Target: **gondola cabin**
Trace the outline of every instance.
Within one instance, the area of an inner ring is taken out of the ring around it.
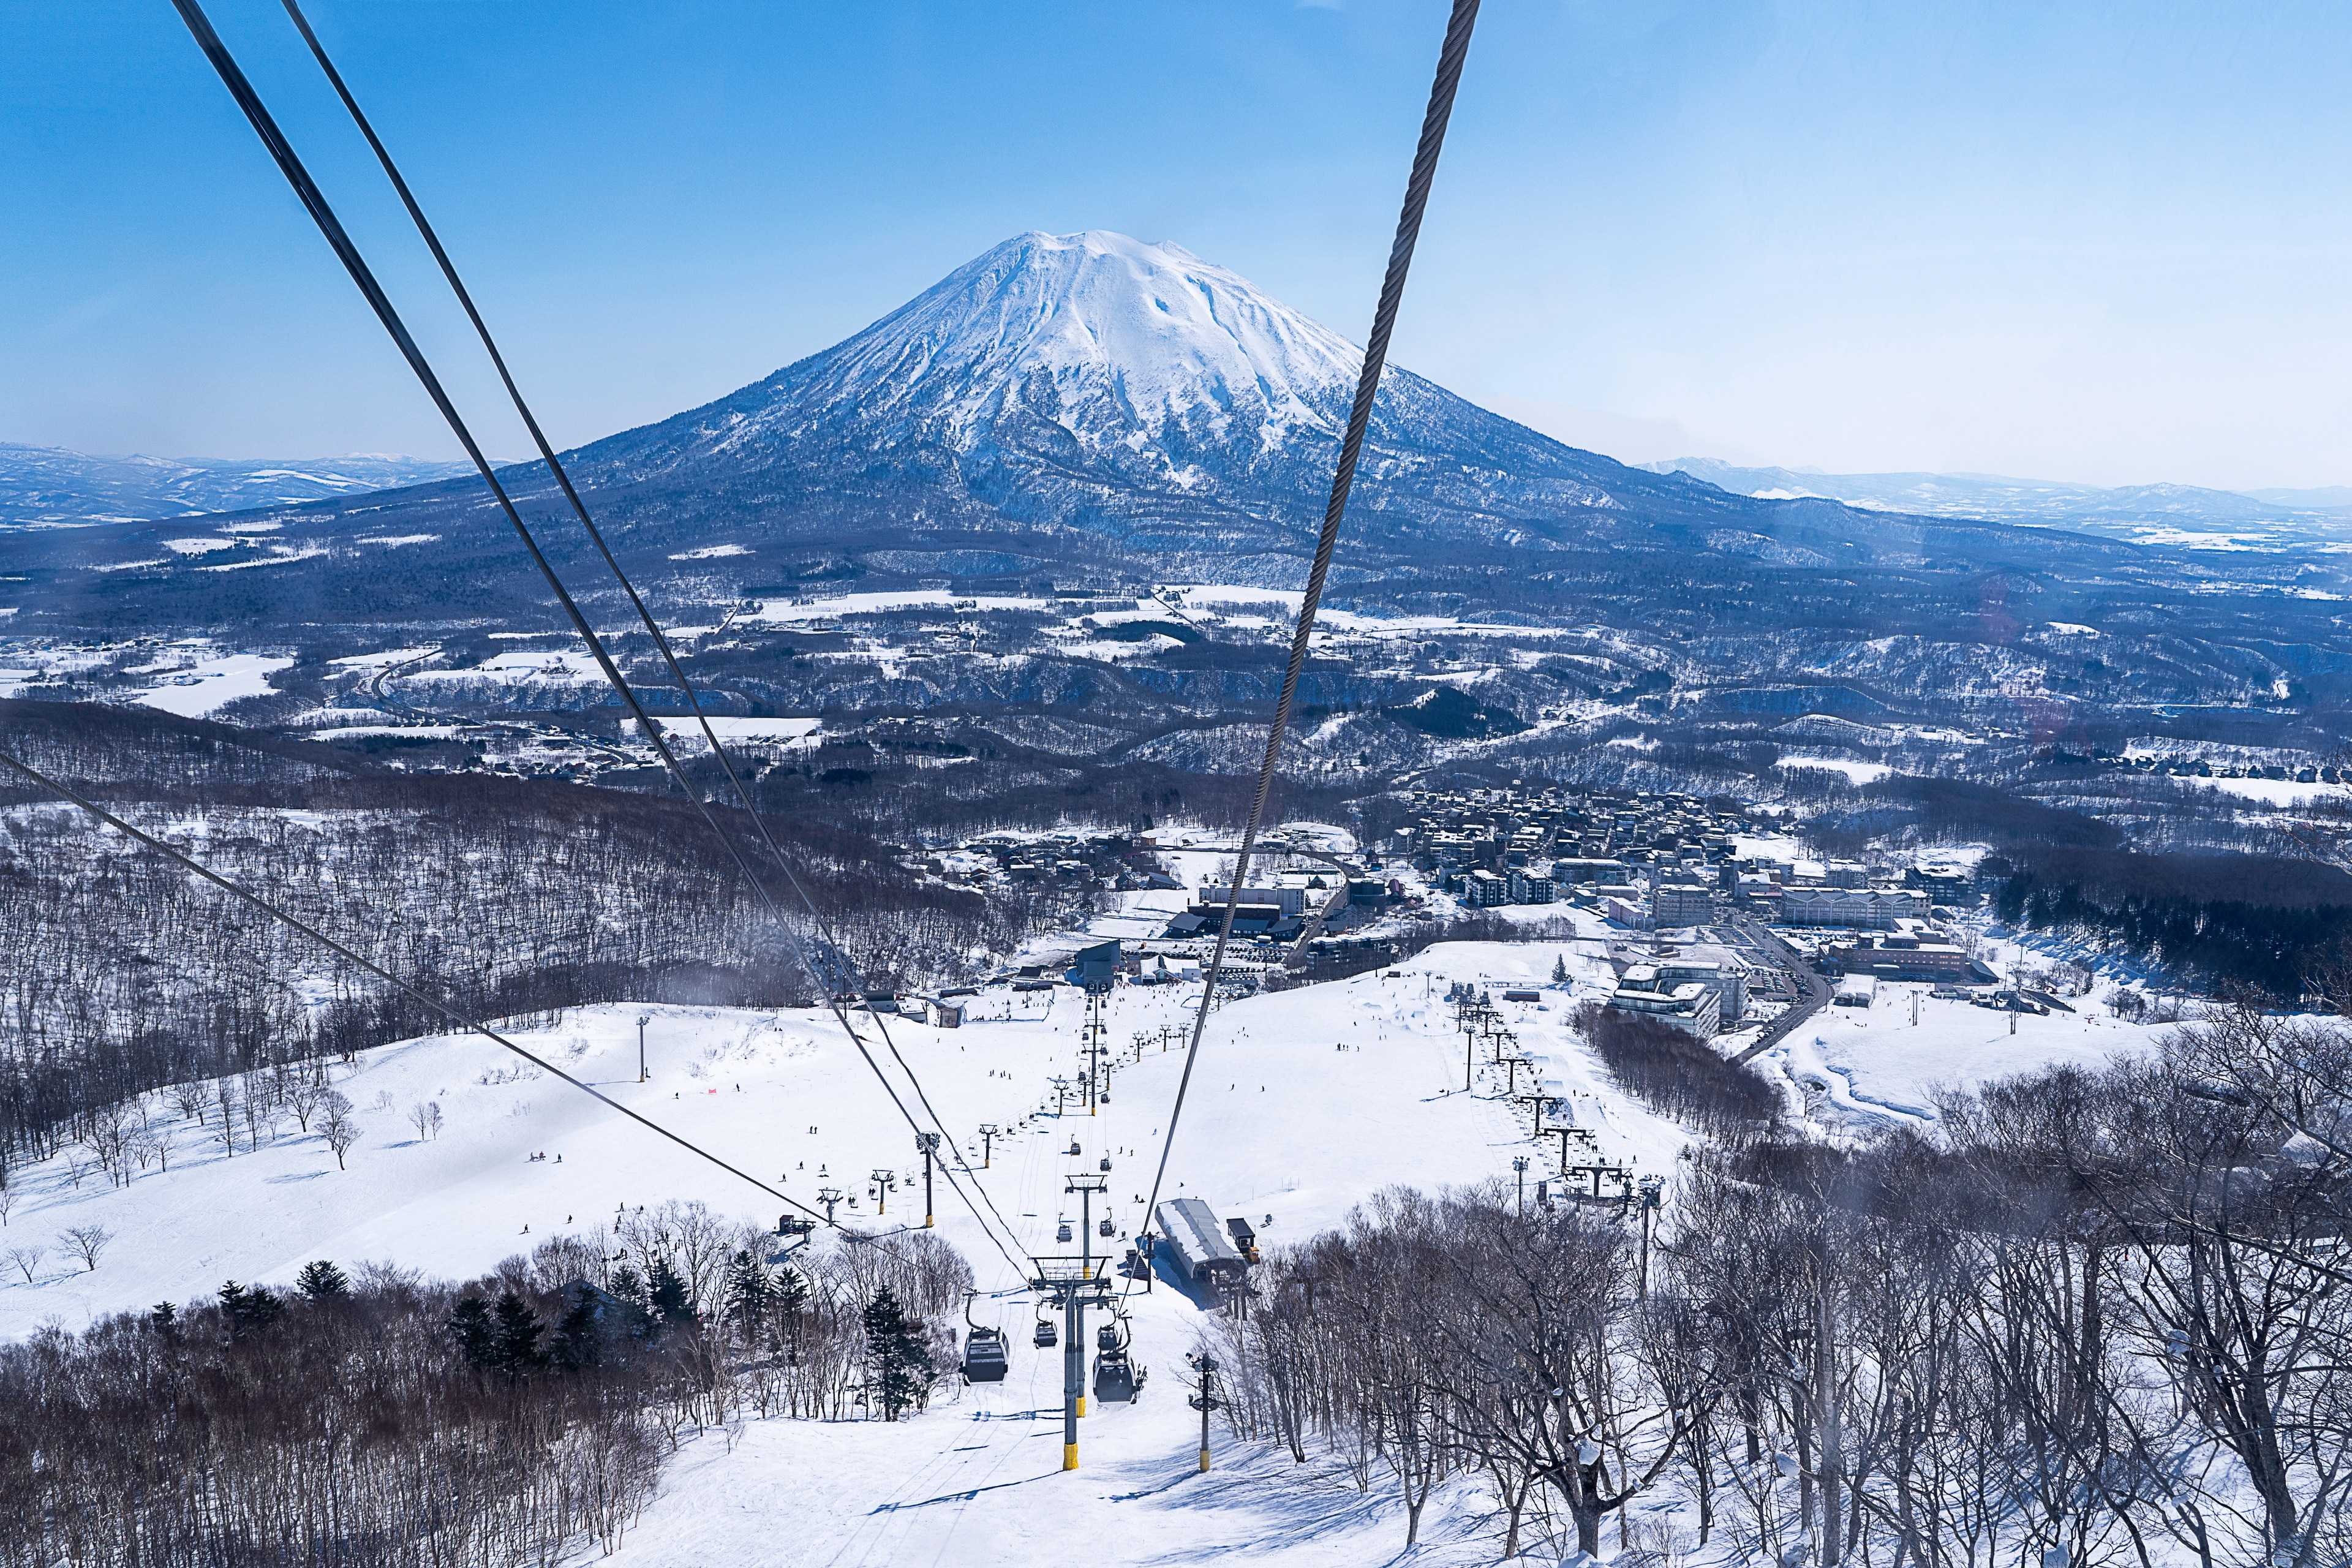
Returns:
[[[1002,1333],[997,1328],[972,1328],[968,1334],[962,1368],[963,1373],[969,1383],[991,1383],[1003,1381],[1009,1373],[1009,1360]]]

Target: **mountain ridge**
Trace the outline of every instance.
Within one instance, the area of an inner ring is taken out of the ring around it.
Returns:
[[[693,409],[576,447],[565,458],[614,546],[641,578],[707,605],[793,592],[803,582],[968,580],[1201,581],[1294,588],[1304,578],[1360,359],[1355,344],[1181,247],[1091,231],[1013,236],[843,342]],[[1789,574],[2026,571],[2137,578],[2158,563],[2092,534],[1854,509],[1832,499],[1748,497],[1684,473],[1657,474],[1562,444],[1392,364],[1375,404],[1336,581],[1385,580],[1402,593],[1445,574],[1556,580],[1571,597],[1602,583],[1627,606],[1662,592],[1682,615],[1699,582],[1715,599],[1761,592],[1786,605]],[[468,478],[259,510],[245,519],[108,525],[29,550],[18,626],[44,617],[149,625],[435,620],[474,606],[539,603],[541,590],[479,482]],[[559,565],[595,572],[545,470],[517,464],[501,472]],[[182,538],[208,524],[228,538]]]
[[[822,489],[867,486],[887,467],[1013,522],[1057,524],[1122,539],[1183,519],[1210,519],[1254,534],[1310,529],[1318,518],[1361,355],[1356,345],[1180,247],[1097,231],[1058,237],[1032,231],[992,248],[856,334],[711,403],[583,447],[567,458],[589,481],[608,489],[652,482],[733,485],[749,475]],[[1376,404],[1365,468],[1367,507],[1412,502],[1481,534],[1543,522],[1562,510],[1613,509],[1612,484],[1686,508],[1718,505],[1704,489],[1660,480],[1542,436],[1392,366]]]
[[[1711,458],[1685,457],[1638,465],[1650,472],[1685,474],[1733,493],[1765,499],[1822,498],[1864,510],[2074,528],[2113,538],[2205,549],[2285,548],[2352,540],[2352,489],[2244,492],[2166,482],[2112,487],[1970,472],[1902,471],[1832,474],[1811,468],[1739,466]],[[2328,500],[2341,490],[2345,502]]]
[[[473,472],[470,464],[374,453],[303,459],[171,458],[138,454],[89,454],[68,448],[0,442],[0,531],[21,528],[89,527],[118,522],[163,521],[370,493]]]

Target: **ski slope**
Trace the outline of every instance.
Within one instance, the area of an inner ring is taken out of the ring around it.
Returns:
[[[1012,1377],[992,1389],[946,1381],[929,1412],[904,1424],[761,1422],[688,1442],[617,1561],[625,1565],[992,1563],[1038,1561],[1079,1541],[1118,1562],[1162,1562],[1235,1552],[1297,1565],[1388,1561],[1402,1542],[1390,1501],[1279,1454],[1228,1452],[1209,1478],[1194,1473],[1199,1418],[1183,1404],[1183,1359],[1205,1323],[1201,1308],[1166,1283],[1132,1297],[1135,1356],[1150,1379],[1135,1406],[1097,1408],[1081,1426],[1082,1470],[1060,1471],[1060,1352],[1033,1350],[1022,1278],[941,1180],[937,1223],[965,1255],[1013,1347]],[[51,1321],[77,1329],[98,1314],[210,1294],[227,1278],[285,1284],[308,1258],[384,1259],[441,1276],[471,1277],[564,1229],[586,1230],[626,1206],[699,1197],[722,1212],[773,1224],[778,1205],[478,1037],[433,1037],[373,1050],[334,1074],[367,1131],[345,1169],[289,1121],[275,1142],[231,1155],[184,1122],[170,1166],[114,1188],[93,1171],[74,1185],[68,1154],[16,1175],[18,1198],[0,1247],[47,1246],[29,1286],[14,1269],[0,1286],[0,1331],[19,1337]],[[1618,1093],[1568,1027],[1569,1010],[1605,983],[1598,943],[1444,943],[1387,973],[1231,1003],[1213,1014],[1161,1196],[1202,1196],[1222,1215],[1246,1215],[1266,1246],[1307,1238],[1380,1187],[1510,1181],[1513,1156],[1530,1158],[1529,1192],[1559,1159],[1558,1139],[1531,1140],[1527,1110],[1504,1096],[1504,1074],[1473,1057],[1471,1091],[1444,989],[1454,979],[1488,986],[1524,1053],[1541,1054],[1604,1156],[1669,1173],[1685,1135]],[[530,1049],[807,1204],[829,1183],[857,1197],[840,1218],[865,1230],[921,1221],[921,1182],[911,1131],[828,1015],[681,1007],[593,1007],[519,1037]],[[1076,992],[983,994],[959,1030],[888,1018],[889,1036],[977,1165],[980,1123],[1007,1128],[982,1180],[1025,1252],[1059,1253],[1064,1178],[1111,1158],[1112,1258],[1141,1225],[1198,987],[1122,987],[1112,998],[1108,1042],[1119,1055],[1105,1106],[1055,1114],[1051,1077],[1076,1075],[1084,1004]],[[1911,1028],[1907,1003],[1801,1031],[1775,1056],[1794,1084],[1836,1079],[1822,1114],[1918,1095],[1925,1076],[1982,1077],[2069,1050],[2098,1054],[2138,1043],[2146,1032],[2085,1019],[2007,1019],[1975,1008]],[[1489,1562],[1495,1544],[1476,1485],[1464,1482],[1431,1504],[1421,1562]],[[114,1233],[94,1272],[64,1255],[65,1228],[97,1224]],[[440,1135],[422,1140],[404,1116],[427,1100],[443,1108]],[[864,1195],[874,1169],[899,1173],[882,1216]],[[637,1082],[638,1016],[644,1016],[649,1081]],[[1504,1003],[1505,987],[1541,987],[1540,1003]],[[1544,983],[1563,954],[1574,978],[1565,990]],[[913,1089],[879,1051],[901,1095]]]

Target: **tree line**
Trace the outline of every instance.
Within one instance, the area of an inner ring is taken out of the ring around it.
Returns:
[[[2022,928],[2074,928],[2210,986],[2253,987],[2274,998],[2290,999],[2316,989],[2352,949],[2352,877],[2332,866],[2303,860],[2230,853],[2144,854],[2120,850],[2041,847],[2017,854],[1995,904],[2002,919]]]
[[[814,1000],[764,902],[686,802],[618,791],[465,775],[353,775],[285,752],[325,750],[158,716],[152,723],[110,714],[80,729],[78,706],[8,703],[8,747],[462,1013],[488,1019],[623,998],[770,1005]],[[77,811],[9,782],[0,789],[0,1186],[9,1163],[46,1157],[142,1092],[169,1084],[264,1070],[446,1028],[446,1018]],[[837,984],[895,986],[964,976],[976,952],[1003,952],[1066,920],[1076,892],[1046,887],[974,893],[910,873],[868,834],[822,823],[782,834],[819,915],[808,921],[789,889],[772,889]],[[740,816],[729,819],[741,843],[756,841]]]
[[[951,1247],[923,1233],[806,1246],[780,1262],[777,1236],[673,1202],[588,1235],[557,1238],[468,1285],[428,1281],[393,1266],[306,1264],[292,1290],[227,1280],[211,1300],[107,1317],[78,1334],[53,1325],[0,1353],[0,1564],[43,1568],[60,1562],[162,1568],[285,1564],[443,1568],[549,1563],[579,1547],[614,1552],[653,1496],[663,1460],[688,1433],[733,1426],[748,1414],[834,1419],[919,1409],[953,1354],[952,1315],[969,1286],[970,1269]]]
[[[1943,1098],[1941,1139],[1900,1131],[1854,1151],[1760,1135],[1721,1141],[1686,1163],[1652,1238],[1634,1207],[1525,1205],[1509,1187],[1380,1194],[1339,1229],[1271,1256],[1245,1309],[1219,1323],[1234,1431],[1402,1501],[1410,1542],[1439,1483],[1475,1477],[1492,1495],[1506,1557],[1538,1538],[1558,1551],[1633,1547],[1674,1563],[1702,1545],[1737,1559],[1935,1568],[1999,1563],[2340,1565],[2352,1550],[2352,1033],[2240,1009],[2181,1028],[2156,1056],[2100,1068],[2055,1068]]]

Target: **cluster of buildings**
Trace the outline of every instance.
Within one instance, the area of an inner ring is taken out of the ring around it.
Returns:
[[[1172,918],[1162,935],[1177,942],[1213,937],[1222,925],[1229,901],[1234,909],[1234,937],[1250,944],[1295,942],[1314,924],[1318,941],[1335,938],[1408,900],[1406,889],[1397,879],[1381,876],[1376,868],[1347,860],[1335,860],[1316,872],[1285,874],[1236,890],[1229,884],[1205,881],[1182,913]]]
[[[1180,885],[1162,870],[1145,840],[1135,835],[1107,830],[1084,834],[1032,835],[992,834],[951,850],[926,852],[909,863],[909,868],[950,882],[984,884],[999,880],[1018,884],[1056,884],[1079,889],[1133,889]]]
[[[1930,865],[1916,867],[1899,876],[1854,862],[1753,858],[1734,861],[1727,869],[1730,892],[1738,905],[1768,920],[1790,926],[1840,928],[1866,931],[1897,931],[1909,922],[1929,921],[1937,906],[1959,907],[1975,901],[1974,881],[1964,868]]]
[[[1675,889],[1667,903],[1706,918],[1722,867],[1735,857],[1734,835],[1753,830],[1742,814],[1686,795],[1508,789],[1414,792],[1408,804],[1415,820],[1391,835],[1389,850],[1429,875],[1436,885],[1473,908],[1573,901],[1591,903],[1614,915]]]

